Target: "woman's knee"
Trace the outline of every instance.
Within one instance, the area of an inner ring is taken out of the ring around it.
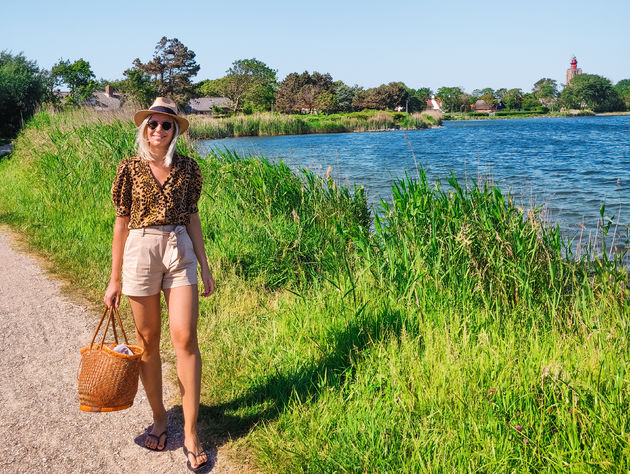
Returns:
[[[159,352],[160,346],[160,331],[152,330],[146,328],[140,329],[136,328],[136,333],[138,345],[140,345],[144,350],[146,355],[151,355]]]
[[[175,350],[176,354],[195,354],[199,352],[198,343],[196,332],[183,330],[181,331],[173,331],[171,335],[173,346]]]

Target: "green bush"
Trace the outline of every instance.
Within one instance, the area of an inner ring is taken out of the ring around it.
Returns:
[[[35,61],[29,61],[21,54],[13,55],[3,50],[0,54],[0,105],[0,138],[14,138],[22,126],[33,114],[45,96],[46,90],[46,78],[44,73],[39,70]]]

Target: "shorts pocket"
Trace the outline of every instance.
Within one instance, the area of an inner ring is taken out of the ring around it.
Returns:
[[[154,269],[156,257],[154,256],[155,252],[155,243],[149,239],[134,233],[130,233],[125,244],[123,256],[123,274],[127,274],[128,277],[139,278],[145,275],[150,275]]]
[[[192,241],[187,233],[183,233],[178,236],[178,247],[179,257],[175,265],[176,268],[184,268],[192,265],[197,266],[197,261],[193,246]]]

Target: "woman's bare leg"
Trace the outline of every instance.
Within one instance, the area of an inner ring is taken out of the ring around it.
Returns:
[[[178,378],[182,397],[182,406],[184,418],[184,446],[195,455],[203,451],[197,432],[197,421],[200,399],[201,367],[201,358],[198,345],[197,333],[198,309],[198,292],[197,285],[188,285],[164,290],[169,313],[169,323],[172,342],[176,353]],[[205,456],[199,456],[196,460],[189,456],[190,463],[194,467],[208,460]]]
[[[129,297],[136,328],[137,342],[144,350],[140,367],[140,376],[153,413],[153,425],[151,434],[160,438],[148,437],[145,442],[145,446],[151,449],[164,449],[165,436],[159,436],[166,431],[167,423],[167,414],[163,403],[161,362],[160,351],[161,320],[160,301],[160,293],[144,297]]]

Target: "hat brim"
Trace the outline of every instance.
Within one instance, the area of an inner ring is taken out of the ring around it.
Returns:
[[[160,115],[167,116],[173,119],[178,122],[179,128],[179,132],[180,134],[186,131],[189,127],[189,121],[186,119],[177,115],[167,113],[158,111],[146,110],[140,110],[135,113],[134,118],[134,122],[137,128],[141,125],[145,118],[151,115]]]

